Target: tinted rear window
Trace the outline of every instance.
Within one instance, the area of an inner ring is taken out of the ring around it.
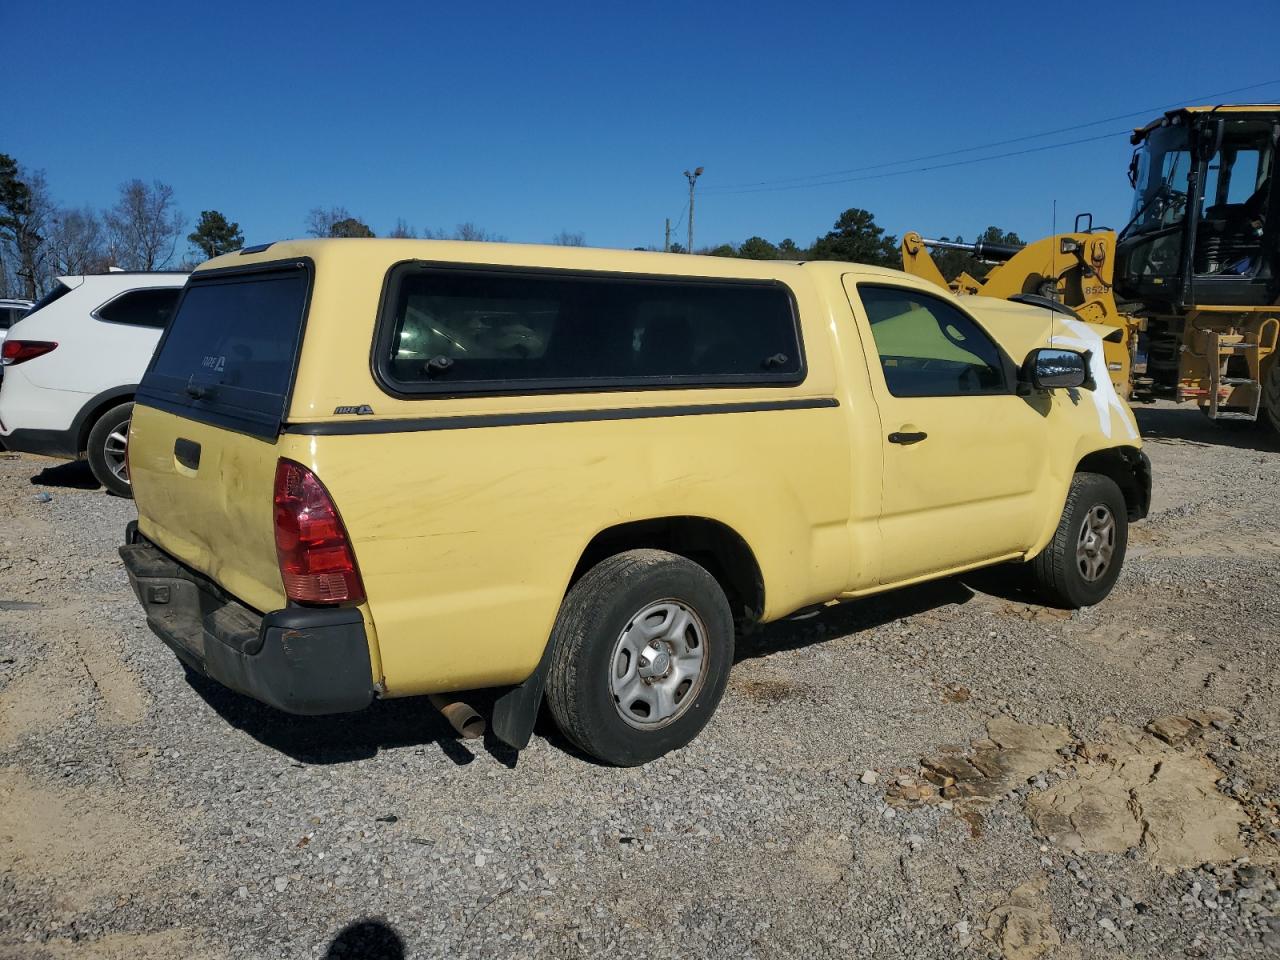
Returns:
[[[297,268],[202,279],[192,277],[138,394],[142,399],[162,401],[159,406],[184,406],[184,414],[264,436],[277,435],[293,377],[309,288],[309,271]]]
[[[386,386],[407,393],[501,392],[600,387],[608,388],[798,382],[803,378],[803,359],[791,296],[783,285],[771,282],[694,280],[404,265],[394,271],[378,341],[377,369]]]
[[[70,292],[71,288],[59,281],[54,284],[54,285],[45,295],[37,299],[27,314],[33,314],[54,302]]]
[[[163,329],[169,320],[181,291],[179,287],[132,290],[118,296],[96,310],[97,318],[110,322]]]

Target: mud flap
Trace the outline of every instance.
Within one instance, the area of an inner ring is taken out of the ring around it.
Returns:
[[[532,674],[523,682],[508,689],[497,698],[494,705],[491,724],[491,729],[495,737],[503,743],[517,750],[522,750],[528,746],[543,699],[545,684],[551,658],[552,645],[549,641],[539,663]]]

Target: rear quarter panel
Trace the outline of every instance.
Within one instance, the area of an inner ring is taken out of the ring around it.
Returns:
[[[312,463],[337,503],[353,541],[377,631],[388,693],[397,694],[519,682],[536,667],[577,561],[594,534],[614,525],[655,517],[694,516],[719,520],[739,532],[752,548],[765,576],[768,617],[840,593],[848,572],[844,510],[848,485],[838,446],[823,439],[840,436],[843,425],[839,408],[601,422],[548,424],[367,436],[315,438]]]

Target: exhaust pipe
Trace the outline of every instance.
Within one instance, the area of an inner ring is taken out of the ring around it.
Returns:
[[[429,699],[432,704],[445,718],[457,733],[464,739],[477,739],[484,735],[486,728],[486,722],[482,716],[470,706],[453,695],[441,694],[430,694]]]

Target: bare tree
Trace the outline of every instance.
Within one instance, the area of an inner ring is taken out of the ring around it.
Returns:
[[[586,246],[585,235],[581,232],[573,232],[562,230],[551,239],[551,243],[555,245],[580,247]]]
[[[43,171],[27,171],[6,155],[0,154],[0,246],[3,250],[6,272],[5,287],[11,286],[28,299],[35,299],[48,281],[48,252],[45,234],[54,210]]]
[[[503,242],[506,238],[492,233],[469,221],[457,225],[451,239],[478,242]]]
[[[136,178],[121,185],[119,201],[105,216],[111,251],[119,266],[128,269],[150,271],[162,268],[171,262],[183,230],[183,219],[175,204],[173,187],[156,180],[150,186]]]
[[[55,212],[48,233],[49,265],[52,275],[77,275],[102,272],[111,265],[107,247],[105,227],[97,214],[90,206],[77,209],[61,209]]]
[[[306,221],[307,235],[319,238],[344,237],[375,237],[374,233],[363,221],[352,215],[344,206],[325,208],[313,208],[308,215]]]
[[[415,229],[406,222],[403,218],[398,218],[393,229],[386,235],[391,238],[417,238],[418,235]]]
[[[333,225],[342,221],[353,219],[349,211],[344,207],[339,207],[322,208],[318,207],[312,209],[309,213],[306,220],[306,231],[308,235],[320,238],[332,236]]]

